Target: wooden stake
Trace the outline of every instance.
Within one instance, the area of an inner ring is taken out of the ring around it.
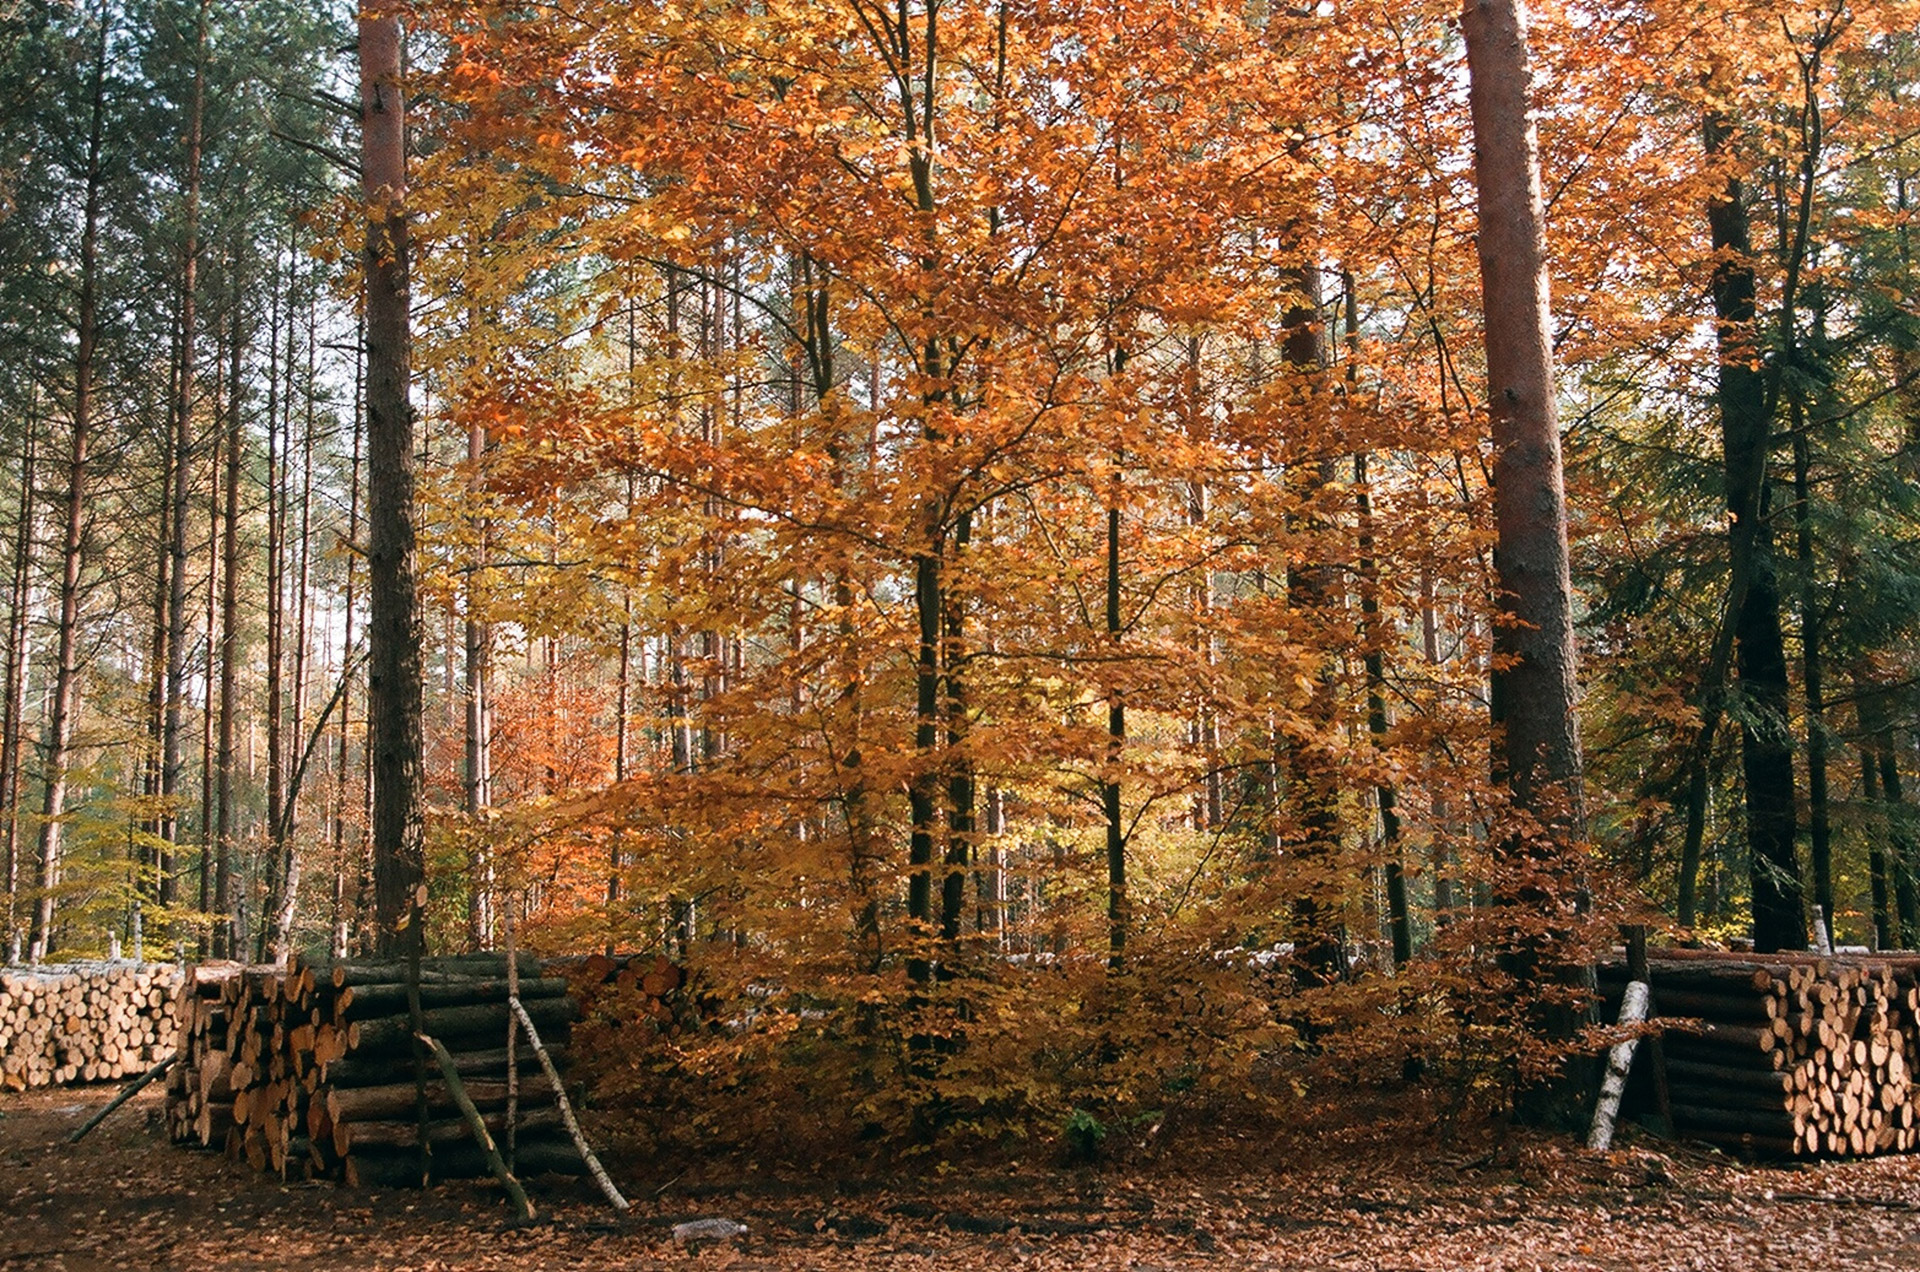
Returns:
[[[521,1184],[507,1167],[486,1127],[485,1122],[469,1097],[453,1059],[440,1042],[425,1034],[418,1034],[418,1039],[432,1054],[439,1066],[449,1089],[490,1169],[506,1190],[521,1220],[530,1222],[534,1217],[534,1209]],[[420,1134],[423,1141],[430,1138],[430,1127],[423,1120]]]
[[[72,1144],[77,1143],[100,1124],[113,1112],[164,1073],[180,1058],[180,1053],[176,1052],[151,1068],[144,1074],[127,1085],[118,1096],[71,1135],[68,1142]]]

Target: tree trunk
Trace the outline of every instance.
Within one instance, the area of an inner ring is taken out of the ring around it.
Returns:
[[[239,938],[234,912],[233,865],[237,809],[235,736],[237,724],[238,673],[240,660],[239,609],[241,566],[240,529],[240,490],[245,451],[240,374],[246,341],[241,288],[238,278],[239,263],[236,256],[232,345],[229,351],[229,377],[233,386],[229,399],[228,444],[226,448],[221,583],[220,670],[215,768],[215,864],[212,908],[217,917],[212,950],[216,958],[234,958]]]
[[[1884,828],[1874,816],[1881,802],[1878,760],[1872,736],[1863,737],[1860,750],[1863,802],[1870,812],[1866,821],[1871,901],[1875,951],[1893,949],[1899,945],[1899,927],[1894,907],[1891,869],[1885,849]]]
[[[917,947],[907,960],[908,979],[919,986],[930,982],[932,967],[920,947],[934,932],[931,880],[935,847],[937,810],[941,777],[936,756],[941,734],[939,726],[940,696],[939,653],[943,612],[942,560],[943,540],[936,528],[928,528],[926,544],[914,560],[915,608],[919,626],[915,664],[916,720],[914,739],[917,769],[908,782],[910,820],[908,902],[910,934]]]
[[[1870,841],[1881,857],[1880,867],[1890,882],[1891,911],[1885,924],[1885,947],[1920,948],[1920,861],[1916,861],[1916,844],[1904,803],[1904,787],[1898,767],[1895,726],[1887,689],[1865,677],[1859,677],[1857,707],[1862,736],[1862,749],[1868,800],[1878,804],[1877,825],[1870,823]]]
[[[366,333],[370,583],[369,742],[372,752],[375,952],[388,956],[423,947],[420,910],[425,873],[420,802],[422,774],[422,681],[416,584],[417,554],[414,524],[414,423],[410,405],[409,244],[406,205],[405,105],[399,6],[391,0],[369,0],[358,17],[362,116],[362,184],[369,217],[364,252]]]
[[[4,680],[4,702],[0,704],[0,807],[6,823],[4,832],[5,900],[4,922],[0,922],[0,947],[10,951],[9,960],[19,957],[16,948],[17,916],[23,859],[20,818],[23,770],[27,673],[30,661],[30,623],[35,538],[38,422],[36,410],[27,419],[20,479],[20,493],[10,573]]]
[[[87,512],[93,390],[96,371],[96,325],[99,226],[104,188],[103,152],[108,25],[102,21],[91,87],[86,190],[83,207],[74,365],[74,400],[69,446],[54,687],[50,705],[46,752],[46,786],[42,806],[39,883],[32,935],[32,956],[36,962],[52,952],[55,943],[56,891],[59,881],[79,668],[81,580]]]
[[[310,589],[316,371],[315,297],[309,288],[302,441],[297,565],[293,572],[293,626],[291,756],[292,769],[283,792],[280,820],[272,827],[279,873],[274,882],[275,899],[269,942],[274,961],[284,964],[290,955],[304,862],[292,841],[305,758],[311,612]],[[290,287],[288,348],[287,417],[289,426],[286,441],[290,459],[292,447],[291,426],[296,371],[292,295]]]
[[[1304,985],[1326,984],[1344,977],[1348,972],[1339,855],[1341,832],[1334,758],[1327,750],[1337,724],[1331,662],[1324,660],[1316,673],[1306,711],[1311,737],[1295,737],[1286,749],[1287,786],[1301,821],[1296,859],[1303,869],[1292,908],[1299,977]],[[1282,318],[1286,333],[1282,356],[1295,377],[1297,405],[1308,415],[1323,412],[1324,375],[1329,359],[1319,266],[1308,263],[1291,274],[1298,297]],[[1331,566],[1315,559],[1287,567],[1288,604],[1304,610],[1330,612],[1336,603],[1336,578]],[[1301,457],[1290,462],[1287,484],[1301,502],[1311,502],[1336,479],[1332,460]],[[1310,512],[1297,519],[1302,527],[1318,531],[1324,520]]]
[[[1713,284],[1719,350],[1718,395],[1722,429],[1731,570],[1739,606],[1733,617],[1738,681],[1747,706],[1742,725],[1742,751],[1749,844],[1755,947],[1763,952],[1806,947],[1799,867],[1794,850],[1794,769],[1787,720],[1787,672],[1771,529],[1767,472],[1772,415],[1755,345],[1755,282],[1744,192],[1738,177],[1729,177],[1725,190],[1709,204],[1708,217],[1716,262]],[[1722,117],[1709,113],[1705,123],[1705,144],[1709,159],[1723,158],[1732,147],[1732,133]]]
[[[1889,734],[1878,753],[1881,792],[1887,811],[1889,853],[1893,862],[1903,948],[1910,949],[1920,948],[1920,857],[1910,825],[1897,759],[1897,752]]]
[[[1437,930],[1451,924],[1457,900],[1447,839],[1453,834],[1451,810],[1443,790],[1436,789],[1432,794],[1432,814],[1436,831],[1431,852],[1431,867],[1433,875],[1434,919]],[[1437,672],[1443,664],[1439,643],[1439,617],[1434,577],[1430,569],[1423,568],[1420,575],[1420,607],[1422,650],[1426,664]]]
[[[488,523],[484,517],[474,518],[475,545],[467,589],[464,640],[465,767],[464,778],[465,810],[478,832],[480,814],[491,805],[490,672],[491,632],[482,615],[486,571],[488,567]],[[468,935],[474,949],[486,949],[491,945],[493,864],[487,849],[476,841],[469,882]],[[469,490],[477,502],[481,496],[481,469],[487,445],[485,427],[475,424],[468,429]],[[617,741],[616,769],[624,766],[624,722],[625,674],[623,657],[621,692],[621,736]]]
[[[960,591],[949,587],[943,599],[945,611],[942,656],[949,772],[947,787],[949,833],[945,856],[947,870],[942,880],[941,932],[951,954],[961,932],[966,878],[975,838],[976,788],[973,763],[966,749],[970,722],[970,709],[965,652],[966,600]],[[957,564],[963,562],[971,541],[973,515],[969,510],[958,517],[953,538]]]
[[[1494,630],[1491,715],[1500,735],[1494,760],[1495,776],[1509,787],[1518,810],[1534,817],[1564,844],[1584,834],[1580,744],[1575,713],[1576,677],[1566,516],[1552,355],[1543,205],[1537,141],[1529,108],[1531,75],[1521,0],[1468,0],[1464,13],[1479,199],[1478,247],[1485,313],[1494,492],[1496,600],[1502,615]]]
[[[1368,732],[1376,747],[1385,748],[1389,726],[1383,646],[1389,635],[1381,631],[1378,564],[1373,555],[1371,500],[1366,453],[1354,457],[1354,478],[1359,536],[1363,659],[1367,686]],[[1412,958],[1412,927],[1405,873],[1401,855],[1401,828],[1396,789],[1390,782],[1376,782],[1375,793],[1381,824],[1381,847],[1386,883],[1390,937],[1395,967],[1404,967]]]
[[[183,767],[182,753],[186,686],[186,644],[188,617],[188,518],[194,450],[192,419],[196,364],[196,303],[200,191],[205,85],[205,52],[208,0],[200,0],[196,16],[194,73],[185,158],[183,233],[180,285],[180,358],[174,405],[172,512],[166,618],[167,633],[166,678],[161,765],[161,821],[158,896],[164,906],[176,901],[175,845],[179,837],[178,805]]]
[[[201,794],[199,816],[198,912],[203,915],[212,914],[216,851],[216,785],[215,738],[216,720],[214,678],[220,635],[220,572],[222,552],[222,459],[227,448],[238,445],[238,437],[226,431],[226,397],[234,382],[221,379],[222,358],[218,323],[209,321],[214,346],[210,360],[215,382],[209,415],[212,426],[209,437],[208,536],[206,550],[206,592],[203,615],[204,629],[205,671],[200,746]],[[210,926],[199,926],[196,957],[203,962],[211,956],[213,936]]]
[[[1537,140],[1530,111],[1531,78],[1523,0],[1465,0],[1464,21],[1478,196],[1478,251],[1482,286],[1492,465],[1494,622],[1490,676],[1490,720],[1494,727],[1492,777],[1509,791],[1515,819],[1493,836],[1494,898],[1511,912],[1497,956],[1520,988],[1521,1021],[1555,1040],[1572,1037],[1584,1020],[1562,997],[1536,989],[1547,979],[1572,980],[1582,974],[1567,962],[1569,914],[1585,905],[1577,845],[1585,834],[1567,524],[1552,351],[1544,216]],[[1528,1116],[1549,1118],[1584,1098],[1586,1062],[1576,1061],[1525,1095]]]
[[[173,471],[178,457],[173,435],[174,387],[181,369],[177,305],[170,329],[169,385],[166,398],[167,428],[161,447],[157,487],[159,494],[156,535],[153,546],[156,565],[150,602],[146,666],[145,744],[141,754],[141,829],[146,839],[135,849],[130,845],[131,864],[137,867],[136,894],[150,897],[157,866],[155,847],[169,831],[166,810],[162,807],[163,767],[168,655],[168,605],[170,594],[172,521],[175,511]]]
[[[347,957],[351,927],[348,880],[347,813],[350,783],[351,691],[342,695],[337,741],[337,783],[332,829],[333,871],[331,905],[332,953],[335,958]],[[364,433],[364,338],[356,340],[355,375],[349,489],[348,543],[357,546],[359,539],[361,500],[361,470]],[[358,550],[348,552],[345,564],[345,592],[343,608],[342,676],[349,676],[354,653],[358,568]],[[360,889],[354,889],[356,900]]]
[[[1108,918],[1109,936],[1108,967],[1112,972],[1124,971],[1126,942],[1132,920],[1127,875],[1127,843],[1119,771],[1126,740],[1125,696],[1117,689],[1110,692],[1108,706],[1107,774],[1101,784],[1102,805],[1106,829],[1106,850],[1109,890]],[[1119,479],[1116,474],[1114,497],[1106,516],[1105,634],[1113,656],[1118,657],[1122,634]]]
[[[1833,879],[1829,793],[1829,742],[1825,719],[1823,646],[1825,639],[1825,627],[1818,587],[1811,510],[1810,446],[1803,409],[1796,398],[1792,405],[1795,472],[1796,544],[1800,574],[1800,608],[1810,843],[1815,902],[1833,925],[1836,914]]]
[[[266,682],[266,742],[267,746],[266,831],[267,848],[265,905],[254,943],[254,960],[266,958],[271,915],[277,914],[284,845],[278,830],[282,823],[285,792],[285,699],[282,673],[284,664],[286,527],[285,436],[282,428],[278,254],[269,290],[270,322],[266,449]],[[293,281],[288,278],[286,343],[290,352],[293,342]],[[296,267],[297,257],[289,261],[290,269]],[[291,396],[291,376],[286,395]]]

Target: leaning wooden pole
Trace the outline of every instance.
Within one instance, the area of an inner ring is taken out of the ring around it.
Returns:
[[[623,1212],[631,1206],[612,1181],[588,1143],[566,1096],[561,1078],[540,1037],[534,1023],[516,995],[508,999],[513,1014],[523,1029],[551,1085],[562,1120],[591,1176],[614,1208]]]
[[[508,1060],[506,1069],[507,1095],[505,1126],[508,1159],[512,1161],[517,1154],[519,1104],[517,1012],[510,1012],[507,1017],[505,1042]],[[521,991],[513,910],[518,898],[518,889],[510,889],[507,894],[507,903],[503,909],[503,929],[505,941],[506,968],[509,1002],[517,1008]]]
[[[521,1183],[508,1168],[486,1127],[483,1119],[466,1090],[455,1062],[442,1043],[423,1033],[416,1035],[420,1043],[431,1052],[440,1069],[448,1089],[467,1124],[491,1171],[507,1192],[521,1220],[531,1220],[534,1216],[534,1209]]]
[[[181,1057],[177,1051],[160,1062],[126,1085],[119,1095],[74,1132],[67,1142],[74,1144],[79,1142],[106,1119],[112,1113],[161,1076]]]
[[[1611,1051],[1588,1141],[1589,1149],[1605,1152],[1610,1148],[1617,1118],[1638,1041],[1638,1037],[1630,1036],[1617,1043]],[[1645,981],[1637,980],[1628,983],[1618,1022],[1623,1026],[1635,1025],[1645,1020],[1649,1002],[1649,987]]]

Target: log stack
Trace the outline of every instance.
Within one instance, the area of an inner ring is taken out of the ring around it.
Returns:
[[[486,1173],[444,1079],[430,1061],[418,1069],[405,964],[360,962],[305,964],[295,961],[285,968],[210,964],[191,969],[176,999],[185,1039],[184,1061],[171,1076],[166,1117],[176,1142],[217,1148],[266,1172],[360,1183],[404,1184]],[[453,1052],[459,1077],[502,1148],[512,1144],[521,1172],[579,1169],[577,1154],[560,1129],[553,1089],[521,1032],[510,1060],[505,958],[485,955],[425,960],[421,968],[420,995],[424,1030]],[[555,1059],[562,1063],[575,1008],[564,979],[542,975],[537,959],[521,957],[519,996]]]
[[[72,1083],[111,1081],[141,1073],[173,1052],[176,1042],[172,1000],[179,973],[172,965],[114,961],[0,968],[0,1089],[13,1090]]]
[[[567,977],[584,1014],[597,1014],[605,1023],[625,1029],[645,1029],[658,1037],[671,1038],[703,1028],[699,1006],[689,994],[685,970],[661,955],[592,955],[585,958],[553,961],[548,969]]]
[[[1676,951],[1649,961],[1655,1025],[1661,1034],[1669,1101],[1675,1130],[1686,1137],[1758,1155],[1786,1157],[1855,1157],[1920,1148],[1920,1092],[1913,1075],[1920,1058],[1920,956],[1705,955]],[[1602,964],[1601,989],[1616,1005],[1627,978],[1623,963]]]

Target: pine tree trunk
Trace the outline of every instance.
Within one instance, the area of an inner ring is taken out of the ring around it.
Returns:
[[[1585,832],[1566,508],[1559,437],[1539,153],[1529,101],[1532,86],[1523,0],[1467,0],[1463,14],[1478,195],[1478,252],[1482,289],[1492,465],[1494,604],[1489,716],[1495,732],[1491,775],[1508,790],[1521,822],[1494,835],[1494,898],[1513,912],[1498,957],[1518,985],[1528,1027],[1558,1040],[1572,1037],[1583,1021],[1562,996],[1535,992],[1545,980],[1572,980],[1581,973],[1567,963],[1568,915],[1585,904],[1578,845]],[[1577,1062],[1526,1094],[1528,1116],[1555,1117],[1584,1097],[1581,1066]]]
[[[486,572],[488,568],[488,520],[477,516],[473,528],[475,544],[467,590],[464,635],[465,810],[477,829],[481,813],[491,805],[491,740],[489,731],[491,631],[482,617]],[[468,894],[468,937],[475,950],[491,947],[493,863],[485,846],[477,844],[472,858]],[[487,440],[484,427],[475,423],[468,430],[469,489],[478,506]],[[624,764],[624,736],[617,743],[616,769]],[[624,735],[624,657],[623,653],[621,727]]]
[[[352,693],[343,693],[337,739],[337,782],[332,827],[333,874],[331,904],[332,954],[337,958],[346,958],[350,944],[349,857],[347,843],[348,797],[351,786],[350,749]],[[361,472],[364,437],[364,339],[356,339],[355,377],[349,487],[348,543],[356,547],[346,555],[343,618],[343,676],[349,676],[354,656],[361,500]],[[354,889],[356,901],[360,889]]]
[[[234,910],[233,872],[236,813],[236,744],[238,677],[241,653],[239,635],[239,589],[241,573],[240,524],[240,490],[246,449],[240,378],[246,341],[238,256],[231,264],[234,270],[232,343],[229,352],[228,444],[225,456],[224,502],[221,579],[218,712],[215,764],[215,855],[212,909],[217,917],[212,950],[216,958],[233,958],[239,949]]]
[[[282,414],[278,255],[269,296],[271,311],[268,369],[266,473],[266,690],[266,747],[267,751],[265,903],[254,941],[253,960],[265,960],[272,916],[278,912],[283,844],[279,831],[283,819],[285,788],[285,698],[283,682],[286,593],[286,453]],[[288,277],[285,338],[289,354],[293,343],[293,278]],[[289,260],[289,273],[297,267],[297,258]]]
[[[145,743],[141,756],[142,831],[146,840],[133,851],[132,865],[138,868],[136,895],[152,897],[151,885],[157,876],[157,857],[154,848],[168,832],[167,814],[162,806],[163,769],[168,653],[168,604],[170,595],[172,522],[175,512],[173,471],[178,455],[174,440],[175,385],[182,370],[177,305],[171,322],[167,431],[161,447],[158,487],[157,531],[153,543],[155,570],[150,601],[146,668]]]
[[[1770,523],[1769,467],[1772,415],[1755,342],[1755,281],[1744,191],[1738,177],[1729,177],[1725,190],[1709,204],[1708,219],[1717,263],[1712,284],[1720,359],[1718,375],[1733,593],[1739,600],[1734,629],[1738,680],[1745,703],[1742,738],[1755,946],[1761,953],[1806,947],[1799,866],[1794,851],[1794,770],[1787,713],[1788,687],[1779,589]],[[1708,114],[1704,139],[1709,159],[1723,158],[1732,146],[1731,130],[1721,116]]]
[[[1904,784],[1899,770],[1895,723],[1886,687],[1868,682],[1860,685],[1857,708],[1863,737],[1863,752],[1867,758],[1869,797],[1878,796],[1879,825],[1874,828],[1884,836],[1883,867],[1891,882],[1892,912],[1887,928],[1888,943],[1904,949],[1920,948],[1920,856],[1904,802]]]
[[[215,749],[216,710],[213,685],[220,634],[220,574],[222,547],[222,461],[225,450],[238,445],[238,438],[225,429],[227,414],[225,403],[231,383],[221,379],[221,361],[218,328],[214,327],[214,347],[210,361],[215,381],[210,417],[212,424],[209,453],[208,528],[206,567],[207,586],[203,613],[206,660],[201,728],[199,835],[198,909],[201,914],[212,914],[216,851],[216,793],[217,773]],[[200,926],[196,944],[198,960],[204,961],[211,956],[213,937],[210,927]]]
[[[1829,803],[1829,742],[1825,718],[1824,675],[1825,626],[1817,582],[1811,511],[1810,448],[1802,410],[1797,400],[1793,403],[1797,558],[1800,570],[1800,610],[1810,843],[1815,899],[1831,926],[1837,921],[1833,881],[1831,819]]]
[[[1576,673],[1566,515],[1552,357],[1543,207],[1537,143],[1528,101],[1532,85],[1523,8],[1519,0],[1468,0],[1464,13],[1479,199],[1478,247],[1484,302],[1494,473],[1496,601],[1504,617],[1494,628],[1492,718],[1501,735],[1494,765],[1497,777],[1511,789],[1517,806],[1569,842],[1584,833],[1580,745],[1575,711]]]
[[[415,432],[410,402],[409,243],[406,207],[405,99],[402,87],[402,41],[397,5],[390,0],[369,0],[358,19],[361,72],[363,192],[369,212],[365,251],[370,594],[369,731],[373,793],[374,952],[388,956],[422,948],[418,891],[424,883],[423,829],[420,806],[423,762],[421,640],[416,590],[417,552],[414,524]]]
[[[1898,947],[1900,928],[1894,906],[1894,892],[1891,867],[1887,856],[1883,824],[1878,814],[1882,815],[1879,766],[1873,737],[1863,737],[1860,750],[1863,802],[1870,812],[1866,822],[1867,832],[1870,889],[1875,950],[1887,950]]]
[[[31,942],[35,962],[47,956],[55,947],[56,890],[61,876],[62,833],[67,800],[79,664],[81,581],[86,524],[97,332],[98,243],[104,185],[105,74],[108,51],[108,24],[102,21],[93,73],[87,153],[87,179],[83,210],[74,360],[73,405],[68,456],[56,661],[47,732],[45,792],[41,812],[39,884]]]
[[[3,700],[0,704],[0,816],[4,816],[4,880],[6,892],[4,922],[0,922],[0,947],[9,951],[9,961],[17,957],[16,942],[18,906],[24,853],[20,822],[26,709],[26,684],[30,658],[30,612],[33,604],[32,587],[35,538],[38,424],[37,410],[27,419],[20,477],[20,493],[10,569]]]
[[[208,0],[200,0],[196,19],[194,78],[188,128],[183,198],[184,220],[180,284],[180,359],[174,407],[172,512],[166,617],[167,635],[166,679],[161,766],[162,819],[157,895],[163,905],[173,904],[177,896],[175,845],[179,838],[178,804],[182,777],[188,611],[188,520],[194,463],[193,404],[196,366],[198,237],[205,84],[205,52]]]
[[[293,570],[293,617],[291,755],[287,758],[294,767],[285,781],[279,819],[270,827],[274,842],[273,858],[278,865],[268,945],[275,962],[284,964],[290,955],[304,862],[293,841],[306,745],[311,611],[310,595],[312,491],[315,413],[314,408],[316,344],[313,294],[309,291],[298,529],[297,562]],[[293,289],[290,284],[288,330],[287,423],[286,443],[290,466],[292,446],[291,427],[296,376]]]

